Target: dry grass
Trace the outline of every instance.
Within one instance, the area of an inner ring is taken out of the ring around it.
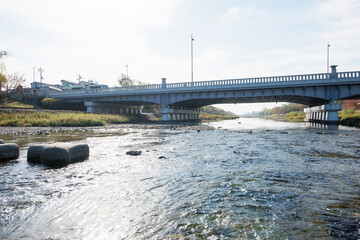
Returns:
[[[116,115],[89,114],[83,113],[76,113],[54,112],[14,112],[16,113],[9,112],[0,113],[0,126],[12,126],[16,127],[25,126],[25,127],[36,126],[46,127],[51,126],[102,126],[108,124],[118,124],[125,123],[134,122],[135,117]]]

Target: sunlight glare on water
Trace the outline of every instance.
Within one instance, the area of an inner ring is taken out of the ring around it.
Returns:
[[[287,123],[256,119],[237,119],[237,120],[209,123],[215,130],[197,130],[171,127],[155,129],[136,129],[124,134],[100,136],[88,136],[78,140],[89,144],[91,151],[89,160],[59,169],[51,169],[26,163],[26,147],[22,147],[20,160],[0,166],[1,176],[1,224],[0,238],[5,239],[180,239],[308,239],[359,238],[360,200],[360,160],[359,129],[341,127],[336,130],[313,128],[306,123]],[[124,154],[130,150],[142,150],[142,155],[134,157]]]

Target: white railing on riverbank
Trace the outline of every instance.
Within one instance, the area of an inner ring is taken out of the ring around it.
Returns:
[[[239,85],[243,86],[257,84],[270,84],[274,86],[279,85],[283,85],[287,83],[294,82],[302,82],[306,81],[309,82],[313,81],[332,80],[338,80],[352,78],[360,78],[360,71],[355,71],[351,72],[340,72],[333,76],[329,73],[311,74],[299,75],[279,76],[269,77],[247,78],[235,79],[219,80],[205,81],[178,83],[169,83],[165,85],[160,84],[119,87],[108,88],[98,89],[89,89],[69,91],[55,92],[50,93],[52,96],[71,95],[93,94],[110,93],[122,93],[141,92],[145,91],[150,92],[152,91],[157,92],[165,89],[169,90],[174,89],[186,89],[191,90],[191,88],[196,88],[197,90],[201,90],[201,88],[221,87]]]

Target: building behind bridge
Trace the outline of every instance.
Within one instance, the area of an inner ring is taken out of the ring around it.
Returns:
[[[51,84],[40,82],[32,82],[30,85],[32,94],[46,96],[48,95],[47,92],[52,92],[50,93],[57,92],[65,91],[82,90],[87,88],[92,89],[101,89],[108,88],[108,85],[102,84],[98,84],[96,81],[92,80],[76,82],[74,82],[66,80],[60,80],[61,84]]]

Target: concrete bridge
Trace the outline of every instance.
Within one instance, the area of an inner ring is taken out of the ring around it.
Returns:
[[[153,105],[158,107],[163,120],[169,121],[176,120],[194,120],[198,119],[200,107],[213,104],[236,103],[289,102],[303,104],[309,106],[305,110],[307,120],[312,121],[334,122],[338,121],[338,112],[342,107],[333,101],[344,99],[351,99],[360,97],[360,71],[346,72],[337,72],[335,64],[331,69],[331,73],[327,73],[281,76],[270,77],[248,78],[208,81],[179,83],[166,83],[166,79],[162,78],[162,84],[146,85],[123,87],[117,87],[105,89],[89,89],[73,91],[50,92],[48,96],[63,99],[70,103],[84,103],[88,112],[96,113],[131,114],[140,114],[144,105]]]

